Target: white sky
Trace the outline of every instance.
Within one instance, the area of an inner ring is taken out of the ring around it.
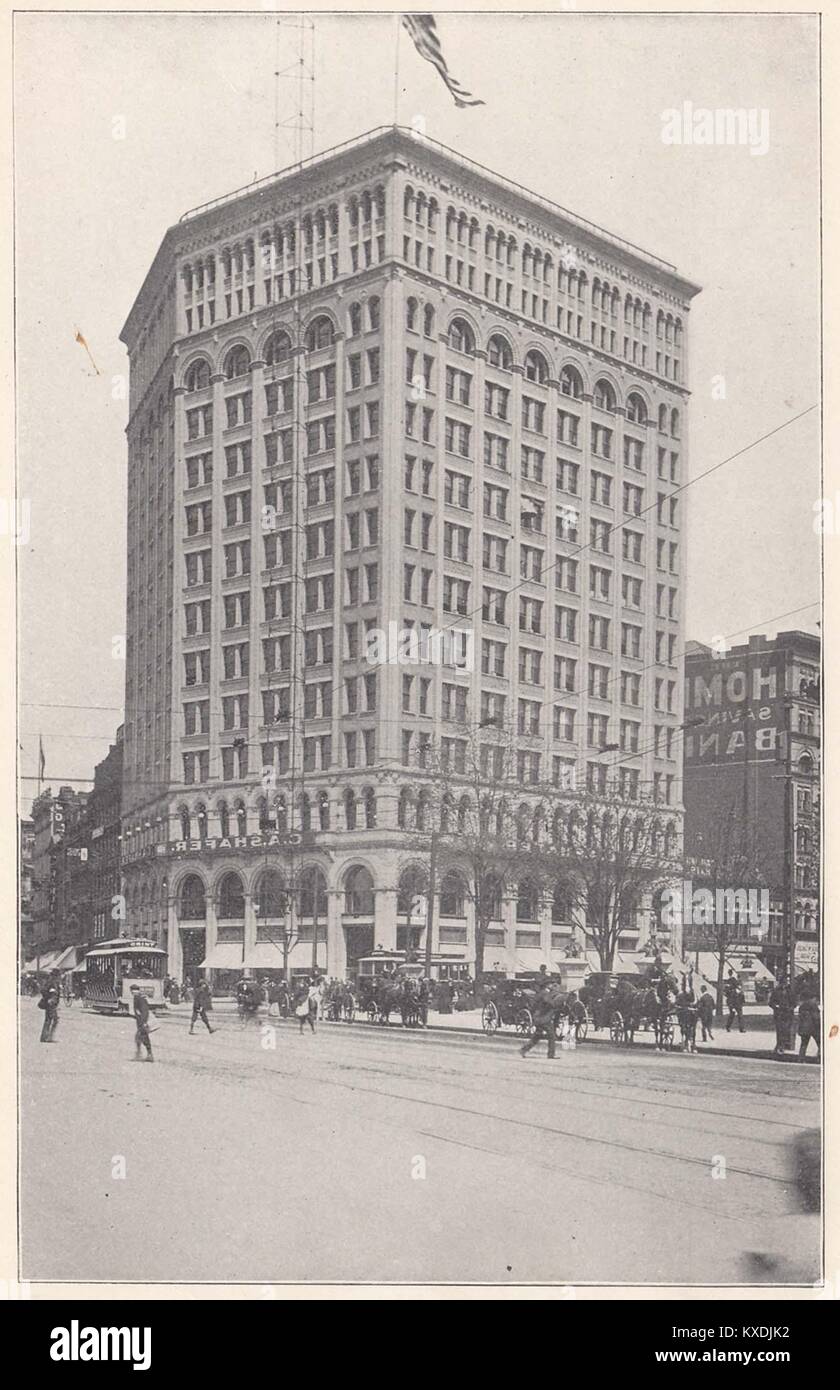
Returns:
[[[31,500],[31,538],[20,554],[21,734],[24,773],[36,773],[38,733],[43,732],[49,783],[91,775],[121,719],[125,664],[111,656],[112,637],[124,631],[126,402],[112,399],[112,378],[127,369],[119,331],[167,226],[187,209],[291,162],[289,139],[274,147],[274,16],[17,14],[15,68],[17,334],[19,495]],[[818,130],[816,22],[807,16],[591,16],[561,12],[553,16],[441,15],[437,24],[451,72],[487,106],[457,111],[435,72],[401,38],[399,121],[423,114],[428,135],[665,258],[703,286],[690,316],[691,476],[695,476],[817,402],[819,389]],[[812,526],[819,483],[818,412],[813,413],[689,490],[687,638],[709,641],[714,635],[815,627],[816,609],[776,618],[819,598],[819,546]],[[322,150],[394,119],[394,24],[387,16],[316,17],[315,150]],[[696,107],[760,108],[769,111],[770,149],[759,157],[740,147],[665,145],[660,114],[687,101]],[[293,85],[280,86],[281,115],[293,110]],[[74,338],[78,328],[89,343],[99,376]],[[712,378],[725,377],[726,400],[712,399]],[[126,139],[112,138],[116,117],[125,117]],[[281,56],[293,57],[286,28]],[[25,802],[36,784],[23,782]]]

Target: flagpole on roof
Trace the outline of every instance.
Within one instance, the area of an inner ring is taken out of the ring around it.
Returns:
[[[399,71],[400,49],[400,32],[402,24],[402,15],[398,12],[394,12],[393,16],[394,34],[394,68],[395,72],[394,91],[394,126],[398,127],[399,123],[398,115],[399,111]]]

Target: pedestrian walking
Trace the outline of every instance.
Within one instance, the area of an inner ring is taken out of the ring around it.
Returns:
[[[550,1060],[556,1056],[556,1024],[560,1001],[554,995],[553,988],[546,986],[538,994],[534,1004],[533,1015],[534,1029],[529,1039],[519,1051],[523,1057],[544,1037],[547,1041],[547,1056]]]
[[[417,1005],[420,1022],[422,1027],[428,1026],[428,1016],[430,995],[429,990],[429,982],[424,978],[418,982]]]
[[[190,1033],[194,1033],[195,1024],[200,1019],[211,1034],[217,1031],[210,1025],[207,1015],[207,1009],[212,1007],[212,997],[210,987],[206,980],[202,980],[197,985],[194,993]]]
[[[308,980],[304,980],[296,995],[295,1014],[300,1024],[299,1033],[303,1035],[305,1022],[309,1024],[311,1032],[315,1034],[315,1020],[317,1016],[317,1004],[313,999],[313,993]]]
[[[726,1025],[726,1031],[730,1033],[733,1023],[737,1022],[738,1028],[742,1034],[746,1031],[743,1019],[743,1009],[745,1001],[745,994],[735,979],[727,988],[726,1002],[729,1010],[729,1014]]]
[[[696,1038],[697,1008],[693,989],[684,987],[677,996],[675,1002],[682,1040],[682,1051],[689,1053],[696,1053]]]
[[[776,1033],[776,1043],[774,1049],[775,1055],[781,1055],[789,1049],[791,1042],[792,1025],[794,1021],[794,1004],[792,992],[789,985],[783,982],[776,985],[769,996],[769,1003],[774,1017]]]
[[[812,1038],[816,1042],[818,1060],[821,1054],[820,1039],[820,1008],[818,1000],[814,998],[805,998],[800,1004],[798,1010],[798,1031],[800,1039],[800,1046],[797,1060],[804,1063],[807,1052],[809,1042]]]
[[[323,1005],[324,985],[320,977],[316,975],[310,983],[308,990],[308,997],[310,1008],[310,1013],[316,1021],[322,1013]]]
[[[698,1018],[701,1029],[701,1042],[714,1041],[712,1029],[715,1007],[713,998],[705,984],[701,988],[699,998],[697,1002]]]
[[[580,1035],[587,1020],[587,1010],[585,1005],[578,995],[577,991],[570,991],[566,1003],[570,1025],[574,1032],[576,1041],[580,1041]]]
[[[147,996],[142,992],[137,984],[132,984],[131,989],[133,1000],[133,1012],[136,1024],[135,1043],[136,1052],[134,1060],[141,1061],[141,1048],[145,1048],[147,1055],[145,1061],[154,1062],[148,1026],[150,1015],[150,1009]]]
[[[44,1016],[40,1038],[41,1042],[54,1042],[57,1028],[60,999],[60,993],[58,985],[52,980],[43,988],[38,1007],[44,1011]]]

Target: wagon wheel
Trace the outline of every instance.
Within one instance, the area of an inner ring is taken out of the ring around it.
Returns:
[[[489,1001],[483,1006],[482,1013],[482,1029],[486,1034],[491,1035],[497,1031],[500,1025],[500,1021],[499,1012],[494,1002]]]
[[[667,1018],[662,1021],[660,1031],[660,1041],[663,1048],[671,1049],[674,1040],[675,1028],[673,1019]]]
[[[614,1043],[619,1044],[623,1043],[625,1026],[623,1018],[620,1012],[616,1012],[611,1017],[609,1026],[611,1039]]]
[[[579,1020],[576,1024],[575,1029],[576,1042],[583,1042],[587,1036],[589,1024],[589,1017],[588,1013],[584,1018]]]
[[[516,1012],[514,1021],[516,1032],[521,1035],[529,1035],[533,1028],[533,1021],[531,1013],[528,1008],[522,1008]]]

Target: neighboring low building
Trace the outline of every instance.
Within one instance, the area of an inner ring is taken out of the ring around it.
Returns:
[[[34,931],[32,913],[33,881],[33,871],[32,864],[35,840],[34,823],[31,818],[21,818],[19,822],[19,896],[20,938],[22,959],[26,960],[31,956],[34,939]]]

